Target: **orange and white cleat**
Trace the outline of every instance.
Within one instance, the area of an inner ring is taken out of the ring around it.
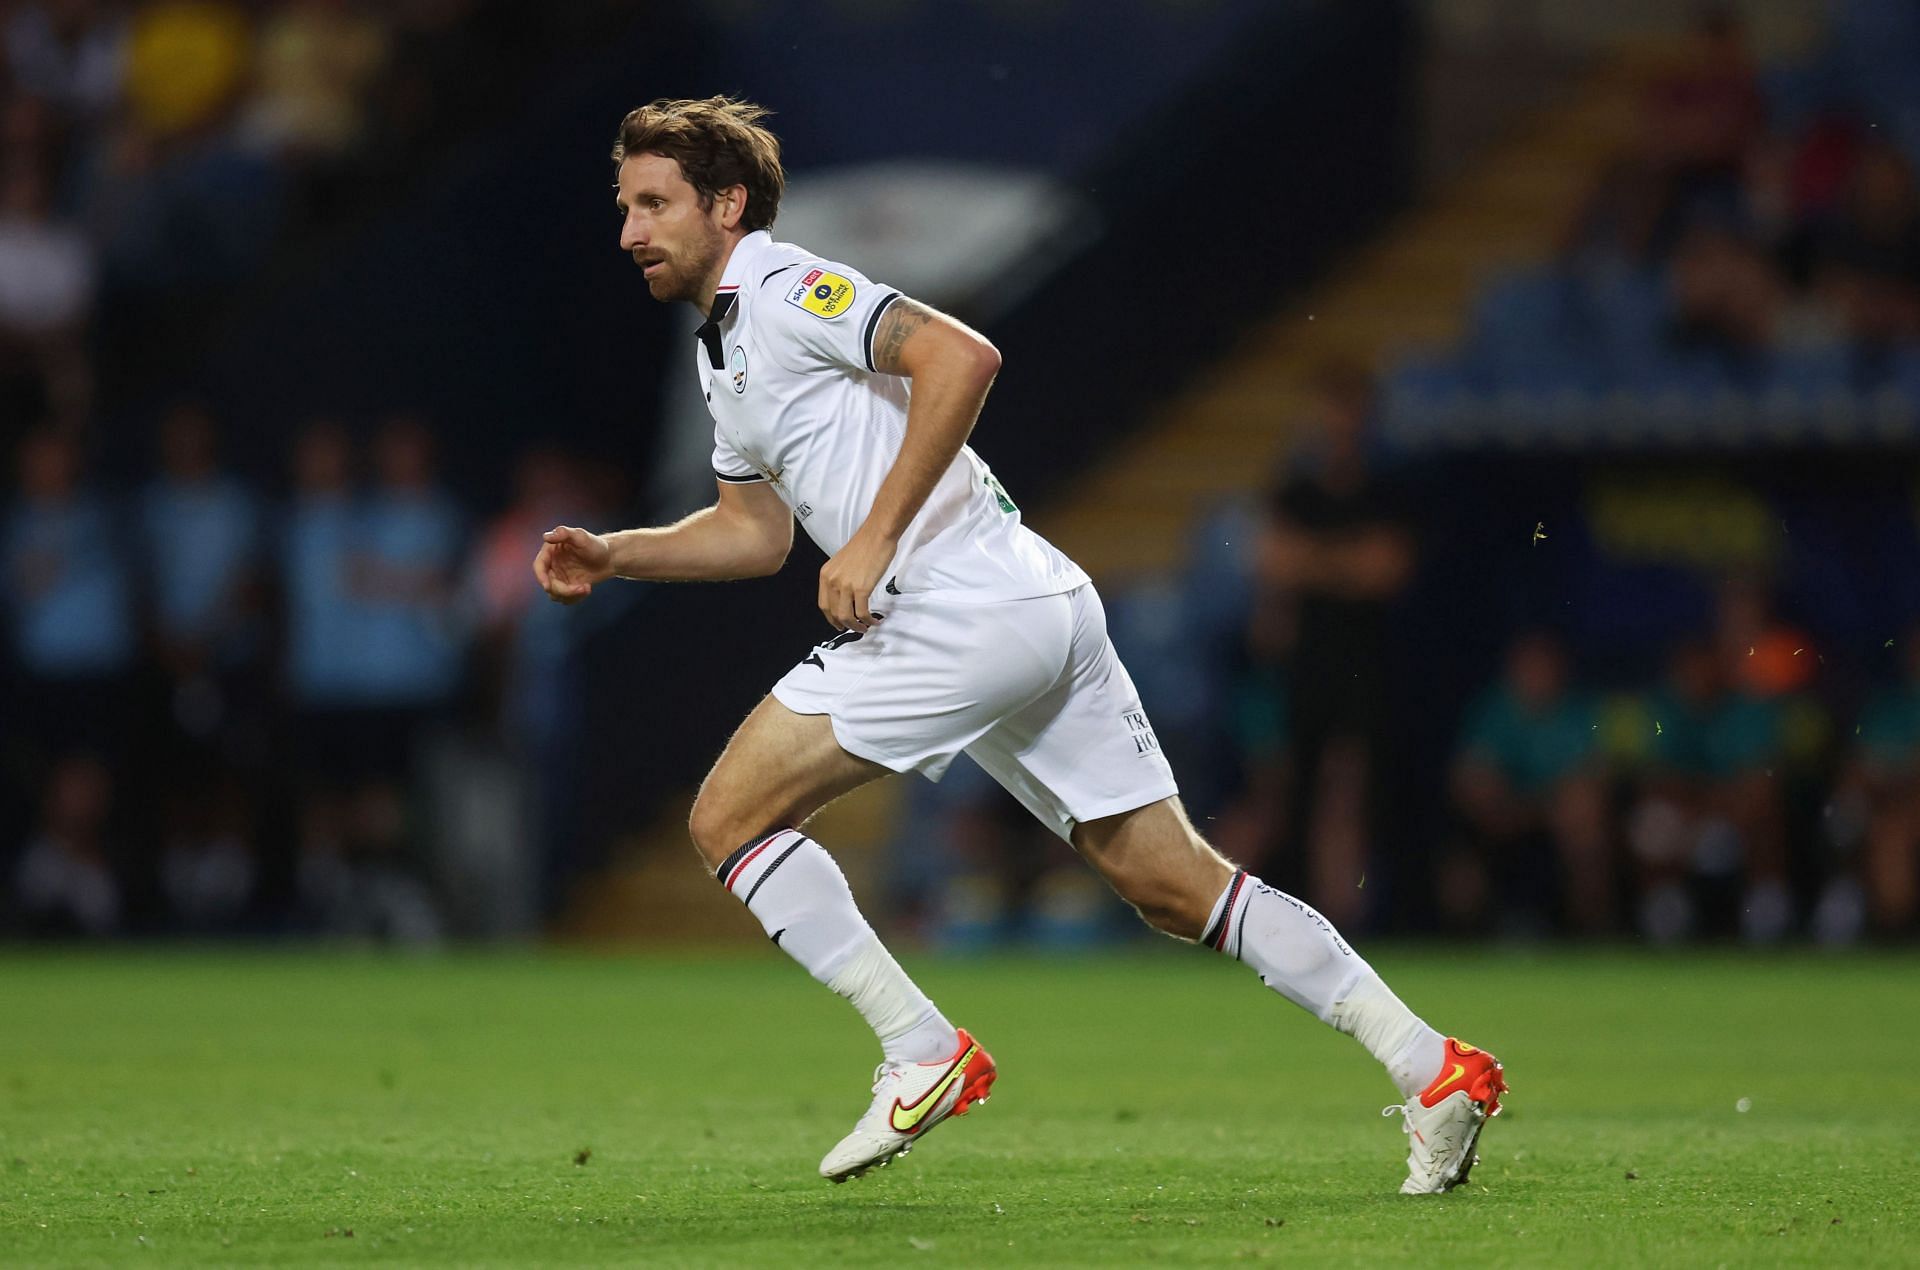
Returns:
[[[1501,1063],[1492,1055],[1452,1038],[1447,1038],[1441,1071],[1423,1092],[1406,1103],[1385,1108],[1382,1115],[1401,1114],[1410,1145],[1408,1161],[1409,1176],[1399,1189],[1402,1194],[1439,1194],[1466,1182],[1477,1157],[1474,1150],[1486,1121],[1500,1112],[1500,1098],[1508,1089]]]
[[[986,1102],[998,1071],[992,1058],[964,1029],[958,1029],[958,1045],[952,1057],[932,1063],[883,1063],[876,1069],[872,1104],[853,1129],[821,1162],[820,1173],[835,1184],[861,1175],[909,1152],[922,1136],[946,1118],[965,1114],[973,1104]]]

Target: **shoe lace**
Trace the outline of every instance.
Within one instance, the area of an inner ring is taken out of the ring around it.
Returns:
[[[883,1062],[875,1068],[871,1090],[874,1098],[858,1123],[863,1126],[886,1124],[890,1104],[882,1096],[896,1081],[900,1072],[900,1065]]]
[[[1402,1131],[1411,1136],[1414,1131],[1410,1107],[1406,1104],[1393,1104],[1382,1108],[1381,1117],[1390,1117],[1398,1113],[1402,1118]]]

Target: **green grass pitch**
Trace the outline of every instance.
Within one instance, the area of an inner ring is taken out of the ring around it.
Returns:
[[[1380,1112],[1392,1089],[1360,1050],[1265,991],[1248,971],[1172,945],[1119,955],[908,961],[939,1001],[995,1053],[1003,1073],[990,1106],[943,1126],[893,1168],[836,1188],[815,1176],[817,1159],[863,1109],[875,1048],[852,1012],[769,949],[671,957],[465,954],[423,959],[353,955],[129,952],[0,956],[0,1264],[932,1265],[1291,1262],[1308,1265],[1920,1265],[1920,1081],[1920,957],[1375,950],[1375,962],[1416,1009],[1503,1056],[1515,1090],[1488,1131],[1471,1185],[1445,1197],[1398,1197],[1404,1137]]]

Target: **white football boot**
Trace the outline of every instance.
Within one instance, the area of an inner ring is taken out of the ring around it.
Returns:
[[[859,1176],[906,1153],[933,1127],[950,1116],[964,1115],[973,1104],[986,1102],[997,1073],[993,1058],[963,1029],[958,1029],[958,1045],[952,1057],[930,1063],[883,1063],[876,1069],[872,1104],[851,1131],[821,1162],[820,1175],[836,1183]]]
[[[1440,1072],[1424,1091],[1404,1104],[1385,1107],[1382,1115],[1400,1114],[1409,1140],[1408,1177],[1399,1188],[1402,1194],[1440,1194],[1464,1183],[1477,1159],[1475,1149],[1485,1122],[1500,1111],[1500,1097],[1508,1088],[1501,1064],[1492,1055],[1448,1037]]]

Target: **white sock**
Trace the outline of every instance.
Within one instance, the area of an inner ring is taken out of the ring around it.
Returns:
[[[1386,1066],[1396,1086],[1407,1096],[1425,1087],[1441,1069],[1445,1039],[1406,1007],[1318,911],[1241,870],[1235,874],[1212,910],[1202,943],[1254,967],[1266,985],[1340,1031],[1352,1036]]]
[[[749,908],[772,940],[817,979],[850,1001],[877,1034],[889,1062],[931,1062],[950,1057],[958,1043],[957,1033],[890,955],[860,913],[841,871],[821,846],[790,827],[751,842],[735,852],[716,870],[717,879]]]

